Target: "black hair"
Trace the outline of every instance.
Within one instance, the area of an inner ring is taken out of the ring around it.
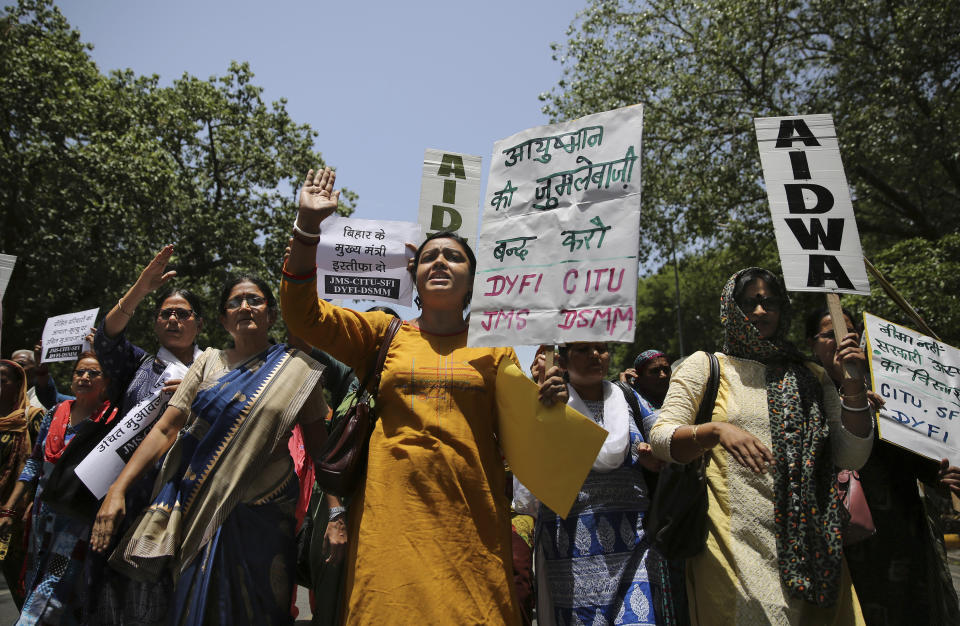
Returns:
[[[4,368],[9,370],[17,381],[17,386],[22,385],[25,377],[25,373],[22,367],[14,361],[4,359],[0,361],[0,368]]]
[[[738,300],[748,285],[757,279],[763,280],[771,291],[773,291],[775,296],[786,301],[786,293],[785,288],[779,278],[774,274],[768,270],[760,268],[751,268],[743,272],[737,279],[733,292],[734,300]]]
[[[399,318],[400,316],[396,311],[389,307],[385,306],[374,306],[367,310],[367,312],[376,312],[374,311],[382,312],[395,317]]]
[[[475,275],[477,263],[475,255],[465,239],[456,233],[451,231],[440,231],[435,233],[430,234],[419,247],[415,253],[413,266],[410,270],[415,282],[417,270],[422,252],[427,243],[435,239],[450,239],[461,245],[465,252],[469,263],[469,270],[471,283]],[[472,287],[465,299],[463,308],[466,309],[469,304],[472,297]],[[420,299],[418,295],[415,299],[418,308],[420,305]]]
[[[158,299],[156,303],[156,313],[159,314],[164,302],[169,298],[175,296],[179,296],[187,300],[194,314],[195,318],[199,319],[203,319],[201,300],[194,292],[186,288],[178,287],[174,287],[163,293]]]
[[[465,239],[456,233],[451,231],[440,231],[429,235],[419,247],[416,252],[412,272],[413,276],[415,277],[421,254],[426,244],[432,240],[444,238],[454,240],[462,246],[468,258],[471,279],[474,277],[477,263],[475,255]]]
[[[229,278],[225,283],[220,294],[218,310],[221,315],[226,314],[226,305],[232,290],[235,286],[243,282],[250,282],[260,289],[264,296],[269,310],[275,313],[277,308],[277,301],[272,291],[266,282],[259,278],[248,274],[238,274]]]
[[[804,331],[805,329],[804,338],[811,339],[818,333],[821,321],[830,313],[829,308],[825,307],[821,307],[808,313],[805,319]],[[848,330],[848,332],[855,331],[859,333],[859,329],[857,326],[857,319],[847,308],[843,307],[841,312],[845,315],[853,322],[854,328]]]
[[[100,363],[100,360],[96,353],[92,350],[87,350],[89,351],[84,351],[79,354],[76,361],[73,366],[72,371],[75,372],[80,362],[84,359],[93,359]]]

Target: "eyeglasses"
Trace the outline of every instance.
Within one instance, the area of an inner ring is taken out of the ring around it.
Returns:
[[[759,304],[765,311],[772,312],[779,312],[783,305],[783,301],[780,297],[772,296],[767,297],[761,296],[757,296],[753,298],[737,300],[737,304],[743,312],[748,313],[754,311]]]
[[[229,299],[226,303],[226,309],[231,310],[240,309],[245,301],[252,308],[260,307],[266,303],[266,299],[261,296],[246,294]]]
[[[193,317],[194,311],[182,308],[166,308],[159,311],[158,316],[159,319],[164,321],[169,319],[171,315],[175,316],[180,321],[185,321]]]
[[[96,379],[102,375],[102,371],[91,369],[78,369],[74,371],[74,377],[81,378],[85,375],[92,379]]]

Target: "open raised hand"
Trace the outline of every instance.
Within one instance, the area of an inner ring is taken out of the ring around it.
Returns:
[[[165,284],[176,275],[176,271],[166,271],[166,268],[173,253],[174,247],[171,243],[163,247],[149,264],[143,269],[134,286],[140,295],[144,296]]]
[[[298,225],[304,231],[312,233],[318,231],[320,223],[337,209],[340,191],[332,189],[337,175],[330,167],[326,167],[322,170],[315,173],[313,169],[308,171],[300,196],[299,204]]]

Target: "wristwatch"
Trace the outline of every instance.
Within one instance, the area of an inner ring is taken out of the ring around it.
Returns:
[[[333,521],[345,515],[347,511],[346,507],[342,506],[335,506],[329,508],[328,515],[328,521]]]

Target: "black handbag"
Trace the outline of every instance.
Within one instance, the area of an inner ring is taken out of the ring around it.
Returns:
[[[705,545],[707,530],[707,489],[705,471],[707,459],[702,455],[687,464],[670,463],[660,473],[650,509],[644,519],[645,532],[658,552],[668,559],[686,559],[701,553]],[[719,361],[713,353],[707,353],[710,361],[710,373],[704,394],[695,421],[697,425],[711,421],[720,380]]]
[[[326,492],[342,497],[350,494],[360,482],[365,472],[370,437],[377,418],[370,396],[363,393],[372,379],[373,385],[370,392],[374,400],[378,389],[384,363],[391,342],[402,323],[399,318],[393,318],[384,336],[373,368],[368,372],[349,409],[329,434],[325,443],[314,459],[316,483]]]

